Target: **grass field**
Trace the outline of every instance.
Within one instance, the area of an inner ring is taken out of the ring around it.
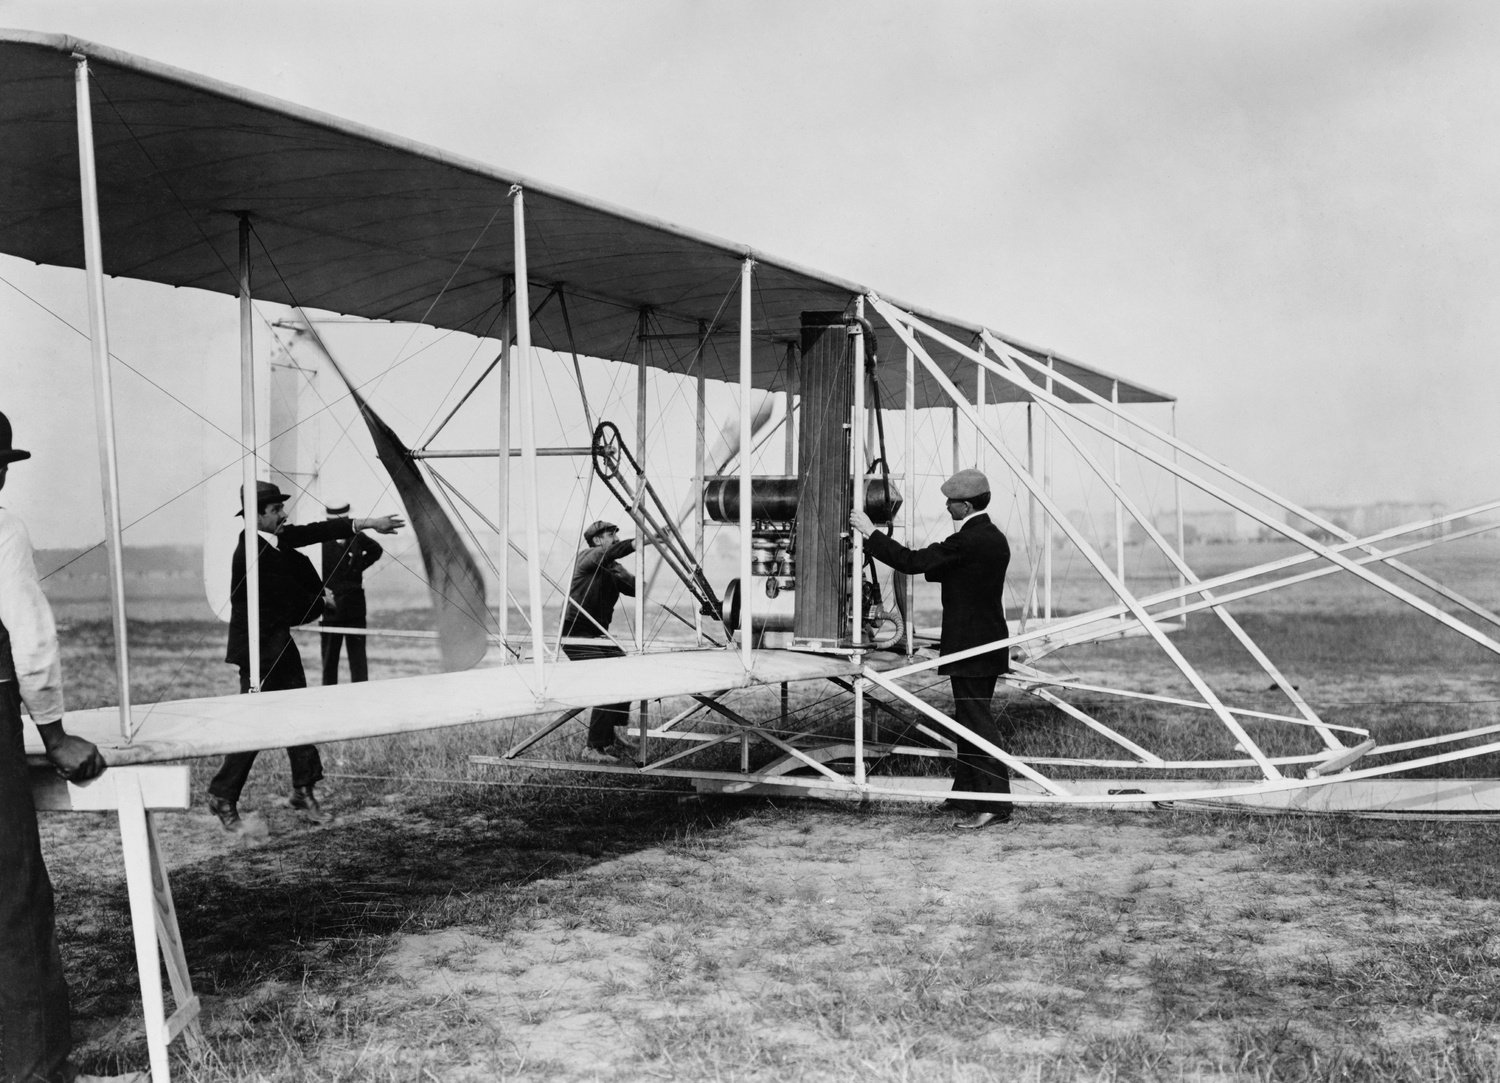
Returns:
[[[269,836],[233,847],[202,807],[160,822],[210,1049],[195,1060],[174,1048],[178,1077],[199,1080],[703,1080],[1500,1080],[1500,879],[1494,858],[1500,831],[1489,823],[1264,817],[1163,810],[1111,813],[1023,809],[1007,831],[956,834],[942,817],[908,809],[696,800],[683,791],[597,775],[546,776],[472,768],[466,757],[503,747],[509,726],[325,747],[338,821],[313,829],[282,805],[285,757],[265,754],[244,800]],[[1327,719],[1369,727],[1383,739],[1500,722],[1497,659],[1341,576],[1238,606],[1245,625]],[[97,1071],[144,1066],[126,901],[113,818],[76,814],[43,819],[84,1066]],[[222,664],[222,626],[158,610],[131,629],[138,701],[234,691],[233,669]],[[71,704],[82,707],[113,697],[107,623],[81,599],[60,605]],[[1049,666],[1128,687],[1175,691],[1179,680],[1143,640],[1068,651]],[[1266,687],[1211,618],[1195,616],[1177,642],[1225,696],[1255,707]],[[1215,728],[1177,711],[1100,701],[1098,709],[1130,734],[1197,755],[1225,747]],[[1492,608],[1500,606],[1500,545],[1468,543],[1423,559],[1423,568]],[[1075,754],[1087,744],[1048,709],[1007,700],[1017,748],[1031,755]],[[427,647],[377,640],[371,658],[377,677],[421,670]],[[845,708],[805,697],[806,714],[836,725]],[[1500,764],[1469,760],[1449,772],[1495,777]],[[214,765],[194,764],[197,795]]]

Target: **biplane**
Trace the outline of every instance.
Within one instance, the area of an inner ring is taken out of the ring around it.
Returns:
[[[1195,450],[1146,413],[1173,397],[972,320],[956,318],[758,251],[226,84],[66,36],[0,31],[0,253],[81,272],[88,295],[115,635],[118,706],[69,714],[69,728],[99,743],[114,768],[507,719],[533,720],[486,764],[691,780],[703,791],[926,800],[942,795],[942,780],[888,766],[950,756],[965,732],[933,697],[932,600],[923,586],[869,566],[847,516],[857,500],[882,527],[918,542],[942,527],[919,517],[950,470],[982,462],[1008,502],[997,516],[1027,560],[1010,602],[1016,632],[1003,642],[1017,660],[1006,684],[1087,733],[1100,752],[1087,758],[1043,758],[984,743],[1016,778],[1015,802],[1125,805],[1202,798],[1310,808],[1400,806],[1434,797],[1358,786],[1417,766],[1500,751],[1497,726],[1382,747],[1363,730],[1324,719],[1233,616],[1235,602],[1328,573],[1353,575],[1451,633],[1500,654],[1499,617],[1402,561],[1406,553],[1494,525],[1463,525],[1500,501],[1360,537]],[[320,411],[351,410],[414,526],[433,610],[434,672],[355,685],[143,703],[131,695],[117,427],[149,421],[115,417],[106,276],[224,294],[239,299],[239,424],[225,462],[206,464],[202,486],[226,515],[234,492],[267,475],[292,491],[314,488],[299,467],[276,458],[293,425],[269,419],[257,337],[327,374]],[[641,590],[617,640],[626,657],[567,662],[559,638],[569,565],[585,520],[610,513],[655,540],[634,557]],[[1174,528],[1127,483],[1123,457],[1169,492],[1188,487],[1297,546],[1295,554],[1249,568],[1201,577],[1188,562],[1179,513]],[[1219,621],[1285,703],[1274,711],[1230,703],[1175,645],[1172,631],[1192,614]],[[1153,644],[1186,690],[1175,696],[1084,684],[1049,664],[1070,648],[1128,636]],[[1161,754],[1079,702],[1082,694],[1193,709],[1230,751],[1188,761]],[[475,344],[460,372],[434,372],[416,352],[372,369],[346,341],[345,321],[464,336]],[[609,767],[572,758],[584,710],[635,701],[641,762]],[[166,1078],[165,1042],[190,1023],[190,986],[177,988],[178,1015],[165,1020],[150,921],[136,916],[155,1074]],[[1064,460],[1111,502],[1113,553],[1073,519],[1053,483]],[[164,872],[137,822],[132,902],[171,917]],[[1054,600],[1052,564],[1064,550],[1096,576],[1103,602],[1070,608]],[[1125,538],[1134,530],[1168,570],[1143,588],[1126,573]],[[840,706],[800,725],[788,688],[836,688]],[[781,697],[767,718],[734,698],[758,690]],[[543,388],[566,387],[573,400],[566,414],[542,403]],[[1495,797],[1471,781],[1453,801],[1472,808]],[[394,396],[381,385],[398,366],[414,381]],[[120,799],[138,816],[152,804],[135,791]]]

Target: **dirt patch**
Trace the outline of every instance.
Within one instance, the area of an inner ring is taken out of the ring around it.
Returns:
[[[1015,828],[960,834],[936,816],[860,816],[834,811],[743,821],[723,831],[710,848],[667,847],[601,863],[565,880],[537,881],[526,925],[496,935],[484,926],[465,926],[394,939],[368,995],[378,1003],[457,1002],[501,1035],[519,1062],[572,1078],[628,1078],[634,1068],[717,1061],[723,1032],[736,1027],[762,1036],[741,1068],[752,1074],[806,1058],[855,1063],[865,1048],[912,1024],[917,1058],[932,1068],[1053,1052],[1077,1034],[1137,1032],[1168,1014],[1180,1025],[1190,1060],[1231,1054],[1228,1037],[1187,1040],[1196,1028],[1263,1017],[1285,1020],[1324,1018],[1340,1009],[1315,995],[1312,976],[1352,969],[1362,955],[1397,937],[1416,938],[1479,907],[1408,889],[1393,911],[1388,887],[1276,872],[1214,834],[1163,830],[1159,817],[1076,815],[1065,819],[1023,817]],[[947,1024],[935,1030],[913,1021],[937,1007]],[[1421,1027],[1416,1013],[1385,1023]]]

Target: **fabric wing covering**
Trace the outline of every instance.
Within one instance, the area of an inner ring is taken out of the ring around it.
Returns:
[[[379,459],[390,476],[417,536],[435,615],[442,668],[446,673],[472,668],[485,656],[491,624],[482,573],[459,533],[424,479],[409,449],[360,394],[327,351],[323,353],[356,402],[372,438]]]
[[[857,296],[874,291],[961,342],[974,342],[983,324],[955,319],[736,243],[668,224],[460,156],[67,35],[0,29],[0,252],[50,265],[81,267],[84,261],[74,83],[79,57],[87,58],[105,270],[109,274],[236,295],[241,218],[251,224],[254,295],[263,301],[488,335],[498,322],[507,277],[515,273],[512,185],[523,189],[535,345],[730,381],[738,379],[738,294],[742,263],[753,259],[751,344],[753,385],[765,391],[786,390],[788,349],[799,341],[802,312],[846,309]],[[993,332],[1103,396],[1127,402],[1167,402],[1171,397]],[[890,328],[877,326],[881,399],[891,409],[905,404],[904,348]],[[974,363],[934,343],[932,357],[970,402],[977,386]],[[937,381],[918,368],[912,402],[917,407],[952,405]],[[644,312],[659,342],[687,342],[683,349],[630,350]],[[992,377],[984,387],[987,402],[1025,401],[1028,392]],[[692,349],[701,333],[711,348]]]

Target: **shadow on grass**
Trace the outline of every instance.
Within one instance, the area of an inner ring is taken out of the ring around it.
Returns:
[[[764,807],[754,802],[682,802],[679,795],[593,795],[579,802],[557,793],[524,800],[479,792],[353,814],[325,827],[278,835],[264,843],[171,869],[173,895],[195,992],[204,997],[238,999],[270,983],[296,988],[338,983],[382,953],[384,936],[478,922],[500,928],[530,903],[527,885],[725,824]],[[57,889],[66,900],[58,921],[71,984],[76,1028],[82,1035],[116,1034],[105,1046],[130,1045],[139,1026],[140,1003],[125,884],[119,877],[80,873],[58,878]]]

